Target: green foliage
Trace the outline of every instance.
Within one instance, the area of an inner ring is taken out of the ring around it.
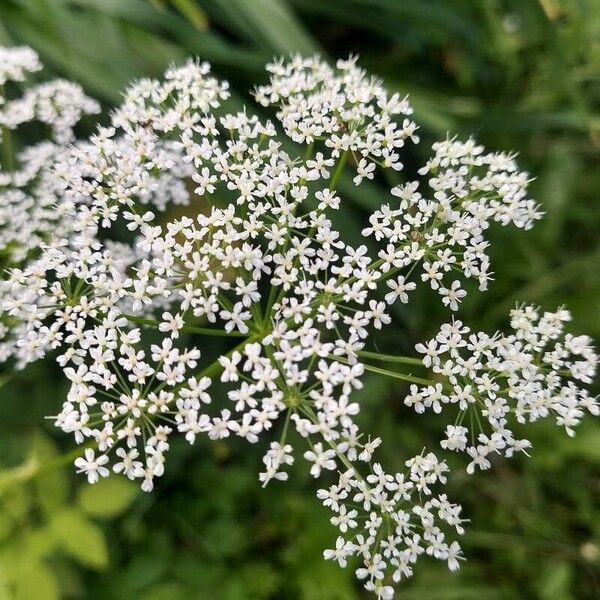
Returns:
[[[138,489],[136,485],[126,479],[120,478],[110,478],[100,481],[96,486],[84,486],[79,489],[78,498],[78,504],[87,515],[98,517],[113,517],[118,515],[127,509],[137,494]]]
[[[449,133],[475,136],[489,148],[520,151],[520,162],[536,177],[531,193],[546,209],[546,219],[528,234],[493,231],[492,259],[498,277],[486,295],[469,294],[460,315],[475,327],[494,329],[517,300],[530,300],[551,307],[567,303],[575,316],[574,328],[600,338],[600,215],[598,211],[600,124],[600,3],[593,0],[152,0],[3,0],[0,4],[0,43],[30,43],[57,74],[78,81],[110,107],[131,78],[159,75],[166,65],[192,54],[212,62],[215,71],[233,83],[233,105],[240,105],[272,55],[318,51],[333,58],[358,52],[365,67],[382,76],[390,88],[411,95],[425,143]],[[138,494],[126,481],[111,480],[91,488],[81,479],[73,480],[67,441],[41,431],[42,416],[55,413],[65,393],[50,362],[33,366],[0,388],[0,598],[45,600],[57,598],[175,600],[192,598],[344,600],[362,597],[350,573],[322,560],[321,552],[333,539],[325,513],[314,500],[314,487],[299,464],[288,483],[261,490],[255,476],[262,448],[202,441],[192,448],[182,444],[174,449],[165,476],[151,496]],[[530,599],[549,600],[590,599],[600,597],[600,449],[597,424],[587,421],[573,440],[552,425],[533,428],[533,459],[499,464],[494,471],[468,478],[458,463],[451,491],[473,521],[464,542],[469,560],[456,575],[432,563],[421,566],[400,597],[406,600]],[[391,466],[436,440],[442,423],[412,415],[402,406],[403,384],[373,379],[360,394],[363,424],[386,439],[384,459]],[[394,315],[396,326],[377,339],[378,351],[407,354],[414,343],[437,329],[444,313],[437,302],[422,294]],[[342,181],[342,190],[352,201],[341,217],[348,240],[361,229],[366,210],[386,200],[391,181],[375,181],[358,196],[351,183]],[[426,143],[405,156],[411,166],[425,158]]]
[[[20,445],[29,452],[24,462],[16,467],[0,469],[0,598],[10,600],[52,600],[80,593],[79,574],[71,567],[75,564],[82,568],[103,571],[110,565],[106,533],[90,516],[115,517],[126,511],[135,497],[135,489],[129,482],[117,480],[93,487],[82,487],[74,499],[69,473],[63,468],[67,461],[58,452],[54,443],[39,431]],[[70,462],[72,455],[66,454]]]
[[[67,508],[53,513],[50,522],[49,527],[60,548],[80,563],[91,568],[100,570],[108,566],[108,558],[105,538],[100,528],[89,521],[81,511],[73,508]]]

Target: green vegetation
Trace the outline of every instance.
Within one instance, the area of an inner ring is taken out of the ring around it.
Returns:
[[[359,53],[363,66],[382,77],[390,89],[410,94],[425,142],[450,134],[473,135],[490,149],[518,150],[520,164],[536,178],[530,191],[548,214],[529,234],[494,230],[491,250],[496,279],[487,294],[470,294],[458,313],[476,329],[503,327],[502,318],[519,298],[553,308],[565,302],[574,314],[574,330],[600,338],[600,214],[598,210],[600,131],[600,3],[594,0],[77,0],[1,0],[0,5],[0,44],[30,44],[53,73],[78,81],[108,109],[131,78],[159,75],[168,64],[194,54],[212,63],[216,73],[233,84],[232,106],[242,105],[252,81],[261,81],[263,65],[275,55],[318,52],[333,58]],[[325,512],[314,499],[314,486],[302,464],[292,471],[289,484],[260,489],[256,475],[262,451],[234,441],[174,446],[166,474],[152,494],[141,494],[134,485],[112,479],[94,487],[72,475],[70,443],[42,419],[57,410],[65,391],[51,360],[31,366],[10,380],[0,380],[0,597],[41,600],[60,598],[169,600],[190,599],[247,600],[271,599],[344,600],[362,597],[351,573],[321,559],[321,552],[334,539]],[[572,440],[552,424],[532,427],[533,459],[505,462],[465,485],[464,465],[453,475],[450,491],[472,520],[463,542],[468,560],[457,575],[432,562],[422,564],[399,596],[402,600],[563,600],[600,598],[600,440],[598,424],[588,419]],[[393,464],[436,442],[442,422],[417,416],[401,405],[405,383],[374,378],[360,393],[363,425],[386,439],[383,460]],[[396,309],[395,326],[377,339],[382,353],[409,354],[415,342],[435,332],[444,315],[438,299],[427,293],[415,297],[410,310]],[[349,239],[364,219],[363,211],[387,198],[382,181],[357,194],[343,215]],[[404,162],[418,162],[429,145],[423,142]],[[211,355],[222,341],[212,338],[205,343]]]

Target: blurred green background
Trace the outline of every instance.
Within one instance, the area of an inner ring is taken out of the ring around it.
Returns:
[[[530,233],[494,230],[492,250],[496,279],[487,295],[472,294],[459,313],[472,326],[490,329],[504,326],[506,313],[520,299],[552,308],[565,302],[574,314],[573,329],[600,339],[600,214],[598,196],[600,185],[600,2],[594,0],[50,0],[0,0],[0,44],[29,44],[39,52],[50,74],[77,80],[109,109],[129,80],[142,76],[158,76],[168,64],[194,54],[211,62],[216,73],[230,81],[235,92],[231,106],[244,102],[252,85],[265,80],[263,65],[275,55],[318,52],[333,59],[359,52],[362,65],[383,78],[390,90],[410,93],[424,142],[406,156],[407,170],[422,162],[432,141],[449,133],[474,135],[489,148],[519,151],[521,165],[535,176],[531,194],[543,204],[548,216]],[[55,413],[66,389],[50,360],[30,367],[0,389],[0,599],[51,600],[58,598],[170,600],[189,599],[243,600],[266,599],[349,600],[363,597],[351,573],[321,559],[321,552],[335,537],[314,495],[315,487],[300,464],[289,483],[261,489],[256,478],[262,450],[238,442],[178,444],[172,450],[165,477],[150,496],[117,479],[92,487],[72,475],[72,441],[56,433],[44,416]],[[425,559],[397,596],[403,600],[587,599],[600,598],[600,438],[597,424],[587,419],[573,441],[551,423],[531,428],[532,459],[500,463],[495,470],[467,478],[459,461],[449,490],[472,520],[464,545],[468,560],[457,575]],[[385,437],[382,460],[392,467],[425,446],[435,446],[443,422],[415,416],[401,405],[403,390],[398,384],[373,378],[361,393],[363,426]],[[401,353],[437,329],[446,314],[426,292],[395,314],[395,325],[378,338],[378,349]],[[373,184],[358,194],[345,184],[351,201],[344,215],[346,236],[356,235],[367,209],[387,199],[384,185]]]

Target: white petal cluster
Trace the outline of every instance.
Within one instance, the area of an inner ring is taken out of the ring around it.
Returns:
[[[140,329],[124,330],[128,321],[111,310],[98,326],[83,331],[79,339],[59,361],[68,362],[63,372],[72,384],[61,412],[56,418],[56,424],[65,431],[73,433],[77,442],[81,443],[87,438],[93,438],[100,455],[87,465],[77,466],[88,475],[90,481],[109,475],[108,467],[98,471],[97,465],[110,463],[114,473],[122,473],[130,479],[142,479],[142,489],[149,492],[153,487],[154,478],[164,473],[165,452],[169,449],[169,436],[174,426],[192,436],[199,431],[210,432],[212,437],[220,437],[214,433],[228,423],[211,423],[206,416],[195,419],[201,402],[211,402],[204,390],[210,385],[210,379],[185,375],[197,367],[201,352],[195,348],[177,349],[168,337],[159,345],[151,345],[148,355],[140,346]],[[82,360],[83,356],[93,357],[93,362],[88,365]]]
[[[61,79],[26,87],[22,95],[7,101],[5,97],[12,82],[23,82],[27,74],[43,68],[36,53],[28,47],[0,48],[0,81],[7,84],[0,92],[0,122],[8,152],[3,153],[3,163],[0,172],[0,263],[2,267],[27,267],[39,259],[41,246],[72,236],[75,207],[65,196],[63,183],[54,167],[70,154],[72,145],[77,143],[74,137],[73,128],[83,116],[99,112],[99,104],[85,95],[79,85]],[[34,278],[42,277],[42,273],[34,267],[31,276],[25,277],[23,287],[15,287],[11,277],[0,279],[0,306],[2,310],[0,321],[0,359],[5,360],[12,355],[18,354],[17,342],[28,334],[28,328],[23,322],[33,315],[28,307],[36,304],[38,299],[34,290],[28,290]],[[51,128],[51,139],[39,141],[19,151],[12,165],[7,162],[11,148],[9,136],[12,130],[32,121],[38,121]],[[14,303],[25,303],[22,307],[28,316],[15,313]]]
[[[482,292],[486,290],[491,276],[485,233],[492,221],[528,230],[541,215],[537,204],[527,196],[528,174],[518,170],[514,157],[500,153],[488,153],[471,139],[463,142],[452,139],[433,145],[434,156],[419,173],[428,176],[429,192],[421,192],[418,180],[392,188],[391,193],[399,199],[398,203],[384,205],[371,215],[369,225],[362,234],[386,245],[379,253],[381,268],[385,273],[394,273],[419,259],[421,272],[420,279],[440,294],[444,305],[455,311],[466,294],[459,277],[476,279]],[[393,292],[385,298],[392,304],[398,298],[407,303],[406,287],[401,276],[399,292],[390,281]]]
[[[324,559],[337,561],[343,568],[352,557],[358,557],[360,566],[356,570],[356,576],[363,581],[366,589],[375,593],[378,598],[393,598],[393,589],[386,581],[398,582],[412,576],[414,565],[422,554],[446,561],[450,570],[457,570],[462,557],[459,544],[455,541],[448,541],[447,534],[453,530],[458,534],[464,534],[461,507],[450,502],[445,494],[435,495],[437,485],[445,483],[448,467],[432,453],[415,456],[406,462],[407,472],[393,475],[385,472],[379,463],[374,463],[370,474],[363,478],[353,469],[340,471],[337,483],[318,491],[318,497],[332,512],[331,523],[339,529],[341,535],[337,538],[335,548],[324,550]]]
[[[440,376],[440,382],[424,387],[413,385],[404,402],[419,412],[429,409],[439,413],[445,405],[455,405],[458,414],[455,423],[446,427],[446,438],[441,444],[444,449],[467,452],[471,459],[467,471],[471,474],[476,467],[487,470],[491,465],[490,459],[499,453],[509,457],[518,451],[525,452],[531,445],[527,439],[517,439],[511,429],[511,419],[522,425],[551,417],[572,436],[574,429],[586,412],[599,416],[600,408],[597,401],[582,384],[592,384],[599,359],[588,336],[575,336],[564,331],[565,324],[571,317],[568,311],[545,312],[534,306],[524,305],[510,312],[512,332],[509,336],[500,333],[490,336],[482,332],[473,333],[458,320],[443,325],[436,337],[425,344],[418,344],[415,349],[424,355],[423,363]]]
[[[248,112],[226,113],[227,85],[211,75],[209,65],[195,61],[168,70],[163,80],[143,80],[131,86],[106,125],[50,167],[53,201],[70,216],[68,231],[40,237],[41,254],[11,268],[2,288],[1,307],[14,335],[0,358],[15,356],[20,367],[53,351],[71,386],[55,424],[87,447],[74,466],[92,482],[119,473],[150,491],[163,474],[173,434],[194,442],[199,434],[216,440],[236,436],[265,446],[260,482],[286,481],[299,453],[306,459],[312,477],[338,481],[317,493],[341,533],[334,548],[324,554],[344,566],[353,556],[361,563],[356,576],[380,598],[392,598],[391,581],[409,577],[418,555],[428,554],[457,569],[461,546],[445,537],[451,529],[462,535],[460,511],[438,488],[446,483],[446,464],[427,452],[406,462],[407,473],[389,474],[372,458],[381,441],[364,434],[355,420],[361,408],[352,393],[363,386],[364,371],[387,372],[365,363],[372,334],[390,324],[389,305],[410,302],[410,294],[422,281],[441,294],[444,303],[455,311],[465,293],[458,277],[475,278],[484,290],[490,277],[485,232],[492,222],[528,229],[541,214],[526,194],[528,175],[519,171],[512,156],[487,153],[472,141],[434,144],[434,155],[422,171],[432,192],[422,197],[417,181],[392,189],[393,199],[374,213],[362,231],[365,243],[349,244],[334,225],[335,212],[344,210],[338,182],[350,170],[356,185],[374,176],[375,167],[401,169],[400,150],[407,139],[418,142],[408,100],[392,95],[348,59],[333,68],[316,57],[269,64],[270,83],[257,89],[257,102],[277,109],[277,122],[263,121]],[[548,350],[539,350],[560,337],[557,324],[565,313],[536,320],[525,310],[512,337],[469,338],[459,321],[444,327],[439,336],[423,348],[425,364],[448,380],[412,390],[407,402],[419,411],[456,401],[463,413],[480,404],[493,429],[490,439],[514,450],[527,447],[508,434],[503,406],[511,403],[519,419],[532,421],[550,410],[569,428],[581,417],[580,406],[594,403],[572,384],[561,385],[562,372],[569,369],[573,380],[590,381],[596,360],[586,340],[567,336]],[[216,361],[209,364],[190,336],[221,336],[232,342]],[[447,450],[466,449],[468,432],[459,417],[442,445]],[[41,149],[27,160],[33,181],[41,180]],[[409,375],[391,374],[403,380],[429,382]],[[10,208],[23,199],[13,195],[5,201]],[[282,142],[280,127],[293,139]],[[29,214],[43,206],[38,198]],[[171,214],[173,204],[188,205]]]
[[[11,268],[2,284],[3,294],[1,298],[2,313],[10,325],[2,347],[2,357],[5,361],[11,356],[15,358],[19,367],[44,357],[48,352],[68,346],[64,356],[59,357],[59,364],[64,365],[71,360],[82,360],[77,356],[86,355],[85,351],[74,345],[82,340],[87,329],[93,329],[101,315],[119,304],[121,310],[132,304],[124,298],[124,288],[131,282],[125,271],[137,259],[127,246],[108,243],[104,246],[96,239],[96,228],[91,226],[77,235],[73,234],[71,242],[64,240],[42,246],[42,255],[19,268]]]
[[[65,144],[73,140],[73,128],[80,120],[82,116],[99,113],[99,106],[97,102],[86,96],[79,84],[59,79],[33,86],[26,90],[22,97],[14,100],[6,101],[0,110],[0,125],[9,129],[15,129],[26,122],[37,121],[51,127],[53,140],[58,144]]]
[[[164,209],[167,203],[186,204],[190,196],[185,181],[191,177],[206,154],[210,155],[214,144],[211,140],[215,127],[215,120],[211,112],[228,96],[227,84],[211,78],[209,64],[190,61],[184,66],[167,70],[164,81],[142,80],[128,89],[123,103],[112,116],[110,127],[100,128],[98,132],[73,160],[61,165],[62,176],[68,181],[68,191],[76,201],[88,204],[103,227],[110,227],[122,209],[132,231],[152,218],[152,214],[140,213],[140,205],[150,203],[160,210]],[[193,136],[203,139],[201,143],[194,142]]]
[[[25,46],[19,47],[0,47],[0,84],[2,86],[8,82],[20,82],[24,81],[28,73],[32,73],[42,69],[42,65],[36,52],[32,49]]]
[[[363,70],[356,66],[356,58],[338,60],[335,69],[316,56],[309,58],[297,56],[288,62],[279,61],[266,66],[271,76],[269,84],[256,88],[255,101],[264,106],[275,106],[278,110],[277,115],[287,135],[299,143],[323,142],[331,157],[337,157],[344,152],[351,152],[356,162],[355,185],[359,184],[364,178],[372,179],[377,164],[397,170],[403,169],[398,150],[409,140],[416,143],[420,140],[416,134],[417,125],[409,118],[413,111],[406,97],[402,98],[397,94],[390,95],[379,80],[367,76]]]

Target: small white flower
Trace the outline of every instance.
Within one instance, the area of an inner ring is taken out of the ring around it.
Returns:
[[[78,473],[85,473],[90,484],[97,483],[100,477],[107,477],[110,473],[109,469],[103,466],[108,463],[109,459],[106,455],[100,455],[96,458],[93,449],[87,448],[84,453],[84,457],[77,458],[74,463]]]
[[[335,456],[335,451],[331,449],[324,450],[321,441],[313,446],[313,450],[304,452],[304,458],[313,463],[310,470],[310,474],[314,477],[318,477],[321,473],[321,469],[334,470],[336,466],[334,458]]]

